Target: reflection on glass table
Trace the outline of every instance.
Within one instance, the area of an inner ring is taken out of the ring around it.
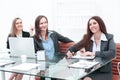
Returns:
[[[49,61],[40,61],[36,59],[27,59],[26,63],[35,64],[34,67],[30,68],[30,69],[25,71],[21,70],[16,70],[12,68],[14,67],[22,64],[24,63],[22,63],[20,58],[16,58],[10,57],[9,60],[15,61],[15,63],[10,65],[7,65],[3,67],[0,67],[0,71],[7,72],[21,73],[25,75],[36,76],[48,78],[64,79],[71,80],[76,80],[82,78],[87,75],[91,73],[97,69],[103,66],[112,60],[113,59],[102,59],[97,57],[92,60],[91,59],[86,61],[96,62],[100,63],[96,66],[96,65],[88,69],[82,68],[75,68],[75,67],[73,68],[68,66],[68,65],[76,63],[82,60],[83,59],[66,59],[66,57],[61,56],[63,57],[61,57],[54,57],[54,59]],[[25,64],[25,68],[27,66],[28,68],[32,66],[26,65]],[[38,64],[40,65],[37,65]]]

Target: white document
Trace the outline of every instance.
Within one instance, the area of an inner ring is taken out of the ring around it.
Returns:
[[[94,59],[96,57],[94,56],[86,56],[76,55],[71,58],[73,58],[84,59]]]
[[[23,71],[28,71],[39,66],[40,66],[40,64],[30,63],[23,63],[19,65],[17,65],[11,68],[12,70]]]
[[[9,60],[0,60],[0,66],[3,66],[15,63],[15,61]]]
[[[81,56],[82,53],[79,51],[75,54],[77,55],[72,56],[72,58],[85,59],[94,59],[96,57],[94,56]]]
[[[100,63],[98,62],[94,62],[83,60],[79,60],[81,61],[68,65],[68,67],[81,68],[88,69],[93,67],[98,64]]]

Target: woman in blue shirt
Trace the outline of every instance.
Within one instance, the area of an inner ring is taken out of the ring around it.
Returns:
[[[116,49],[114,41],[113,36],[112,34],[107,33],[106,27],[102,19],[98,16],[94,16],[90,18],[87,25],[87,32],[84,36],[82,40],[73,46],[69,48],[69,49],[66,55],[67,55],[68,58],[72,57],[72,55],[76,53],[76,52],[80,50],[83,54],[81,55],[86,56],[94,56],[103,58],[107,59],[105,58],[114,58],[116,53]],[[111,62],[109,62],[109,63],[92,73],[83,79],[84,80],[112,80],[112,69]]]
[[[65,37],[58,33],[57,32],[48,30],[48,20],[46,16],[41,15],[37,17],[35,21],[35,33],[34,37],[35,45],[35,50],[36,52],[40,50],[45,50],[46,54],[46,58],[50,60],[52,60],[55,55],[57,55],[57,52],[60,52],[59,44],[58,43],[59,41],[67,43],[68,42],[73,42],[73,41],[66,37]]]
[[[53,60],[55,56],[56,56],[60,55],[58,54],[60,51],[59,44],[58,43],[59,41],[67,43],[68,42],[73,42],[73,41],[66,37],[65,37],[58,33],[57,32],[48,30],[48,21],[47,17],[43,15],[40,15],[36,18],[35,23],[35,33],[34,37],[35,49],[36,52],[40,50],[45,50],[46,59],[49,60]],[[44,80],[46,79],[41,77],[40,80]],[[51,80],[56,80],[52,78]]]

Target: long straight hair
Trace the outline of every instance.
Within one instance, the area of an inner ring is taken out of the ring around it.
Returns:
[[[16,37],[17,28],[16,27],[16,22],[19,18],[20,20],[22,19],[18,17],[13,20],[10,32],[9,36],[12,37]]]
[[[42,40],[39,39],[39,35],[41,35],[41,30],[39,26],[40,24],[40,20],[44,17],[46,20],[48,24],[48,20],[47,17],[43,15],[39,15],[39,17],[38,15],[35,21],[35,33],[34,38],[35,36],[36,40],[40,42]],[[46,36],[48,36],[48,27],[46,31]]]

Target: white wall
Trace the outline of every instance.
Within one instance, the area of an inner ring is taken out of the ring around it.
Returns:
[[[34,22],[36,17],[41,14],[44,15],[46,15],[48,17],[49,21],[49,23],[50,27],[52,22],[53,24],[52,19],[52,0],[0,0],[0,11],[1,9],[0,14],[0,33],[1,31],[0,38],[0,46],[4,48],[6,48],[6,42],[8,34],[9,34],[13,19],[16,17],[20,17],[23,21],[24,30],[27,31],[29,31],[30,26],[34,26]]]
[[[116,42],[120,42],[119,34],[120,34],[119,28],[120,24],[119,20],[120,18],[120,8],[119,10],[120,4],[119,6],[120,2],[119,0],[55,0],[54,3],[55,1],[54,5],[55,4],[54,10],[55,16],[54,15],[55,28],[56,30],[60,30],[59,32],[63,33],[62,34],[66,33],[65,35],[69,36],[69,37],[76,41],[79,41],[82,37],[82,36],[85,32],[86,30],[87,22],[89,18],[90,17],[94,15],[97,15],[101,17],[104,21],[106,25],[108,32],[114,34],[115,43]],[[71,32],[71,34],[70,34],[69,29]],[[71,36],[69,35],[71,35],[73,35]]]
[[[119,34],[120,34],[119,28],[120,24],[120,8],[119,10],[120,4],[119,6],[120,2],[119,0],[0,0],[0,22],[0,33],[1,31],[0,38],[0,46],[3,48],[7,47],[6,46],[7,35],[9,34],[9,29],[10,31],[12,21],[15,17],[19,17],[22,18],[24,27],[24,30],[29,31],[29,28],[31,25],[34,26],[34,22],[36,17],[41,14],[43,14],[47,16],[49,20],[49,29],[53,29],[59,32],[64,35],[69,37],[75,41],[77,42],[78,41],[82,38],[82,36],[86,31],[86,27],[87,21],[91,16],[96,15],[101,16],[105,22],[109,33],[115,34],[114,35],[115,42],[120,42]]]

